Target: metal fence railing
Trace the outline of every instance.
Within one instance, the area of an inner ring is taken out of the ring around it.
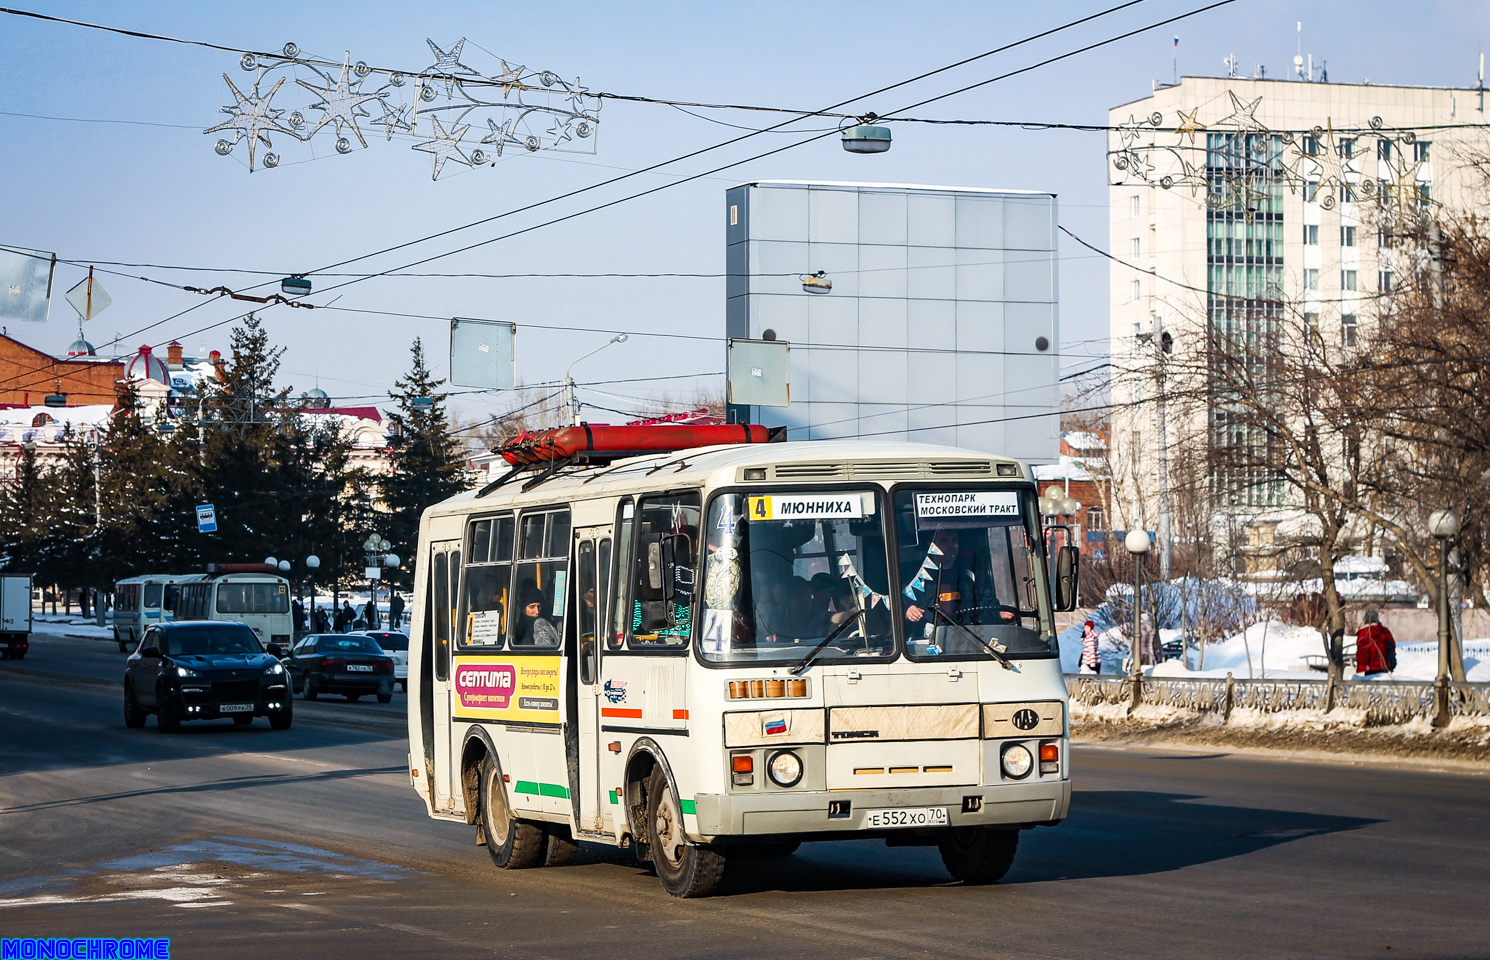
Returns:
[[[1300,710],[1330,711],[1336,709],[1363,710],[1367,725],[1401,724],[1418,718],[1444,720],[1453,716],[1490,717],[1490,683],[1448,683],[1441,696],[1434,682],[1331,681],[1326,679],[1248,680],[1232,678],[1143,678],[1136,701],[1131,678],[1068,675],[1065,679],[1071,701],[1084,704],[1131,704],[1137,702],[1173,707],[1200,713],[1218,713],[1227,719],[1235,708],[1250,708],[1266,713]],[[1446,709],[1440,718],[1440,701]]]

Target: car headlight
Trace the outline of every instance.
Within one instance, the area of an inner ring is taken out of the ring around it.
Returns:
[[[178,676],[184,678],[199,678],[203,675],[199,672],[179,665],[176,669]]]
[[[271,675],[280,674],[284,673],[284,667],[279,663],[277,662],[265,668],[264,673]]]
[[[1013,744],[1006,747],[1002,753],[1001,763],[1005,775],[1013,779],[1021,779],[1029,775],[1033,767],[1034,759],[1028,748],[1021,744]]]
[[[800,758],[793,752],[784,750],[773,755],[768,762],[767,767],[768,775],[773,782],[782,787],[792,787],[802,780],[803,768]]]

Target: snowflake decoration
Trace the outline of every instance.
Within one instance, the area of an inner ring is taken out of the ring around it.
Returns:
[[[216,152],[226,156],[238,143],[248,140],[250,170],[259,162],[258,149],[272,149],[269,133],[282,133],[308,145],[323,136],[332,138],[336,154],[346,154],[369,145],[363,127],[375,128],[387,141],[415,137],[426,114],[434,131],[409,148],[434,155],[434,176],[438,180],[446,160],[481,167],[514,145],[528,152],[547,150],[594,153],[601,101],[583,85],[497,57],[498,68],[486,75],[464,61],[466,38],[443,47],[427,38],[434,62],[418,72],[404,73],[374,68],[347,53],[339,63],[303,54],[294,43],[284,45],[282,55],[244,54],[238,63],[254,79],[242,89],[227,80],[236,102],[222,109],[230,118],[205,132],[231,131],[234,136],[217,141]],[[465,133],[484,122],[488,132],[477,149],[462,146]],[[277,167],[280,158],[273,152],[262,154],[262,167]],[[299,105],[283,103],[293,93],[303,99]]]
[[[432,179],[438,179],[446,160],[452,160],[471,167],[473,161],[460,148],[460,142],[465,133],[470,129],[469,125],[462,125],[447,131],[443,128],[438,117],[430,117],[435,130],[435,139],[413,146],[415,150],[431,153],[434,157]]]
[[[248,95],[241,91],[225,73],[223,78],[235,98],[235,104],[221,108],[221,112],[228,114],[230,119],[205,130],[204,134],[231,131],[235,134],[233,140],[219,139],[216,149],[219,154],[227,155],[236,144],[246,139],[249,144],[249,171],[255,170],[256,148],[261,143],[268,151],[274,148],[267,134],[270,130],[294,135],[292,130],[281,125],[278,120],[286,111],[270,106],[271,101],[285,81],[282,76],[266,94],[260,95],[257,83],[251,88]],[[270,162],[266,159],[266,165],[274,166],[278,161]]]

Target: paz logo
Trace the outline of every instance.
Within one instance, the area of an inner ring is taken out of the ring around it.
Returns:
[[[1026,731],[1034,729],[1039,724],[1040,719],[1036,711],[1028,708],[1024,708],[1015,712],[1011,718],[1014,725],[1018,729]]]

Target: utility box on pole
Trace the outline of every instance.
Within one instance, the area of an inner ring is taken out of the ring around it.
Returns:
[[[29,648],[29,638],[32,631],[32,574],[2,574],[0,578],[0,655],[7,659],[22,659]]]

